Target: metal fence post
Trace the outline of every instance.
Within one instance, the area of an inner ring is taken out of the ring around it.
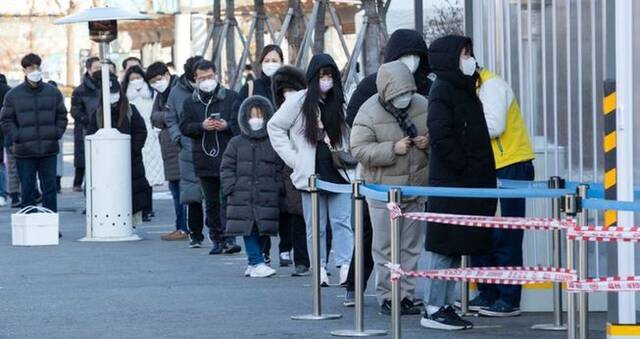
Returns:
[[[576,312],[575,293],[567,293],[567,339],[576,339]],[[563,200],[564,210],[567,216],[571,216],[575,217],[577,213],[576,194],[566,195]],[[575,241],[567,238],[566,268],[572,271],[575,267],[574,259],[575,247]]]
[[[531,329],[538,330],[547,330],[560,331],[568,329],[563,323],[562,314],[562,283],[553,283],[553,323],[547,324],[541,324],[533,325]],[[556,229],[552,231],[552,244],[553,266],[556,268],[560,268],[562,259],[561,254],[561,230]],[[557,219],[561,218],[561,198],[553,198],[551,207],[552,211],[552,218]],[[560,189],[565,188],[565,181],[557,176],[552,176],[548,182],[548,188],[553,189]]]
[[[354,201],[354,206],[353,221],[355,232],[354,236],[355,244],[355,249],[354,253],[355,259],[355,302],[354,325],[354,330],[338,330],[330,332],[332,335],[342,337],[362,337],[387,335],[387,332],[383,330],[365,330],[364,323],[364,274],[363,270],[364,264],[363,234],[364,214],[364,196],[360,193],[360,188],[363,184],[362,180],[358,180],[353,183],[353,188],[352,192]]]
[[[392,308],[391,312],[392,328],[392,338],[397,339],[401,339],[401,292],[400,288],[401,282],[401,278],[391,282],[392,291],[391,296]],[[391,265],[400,265],[400,220],[397,218],[392,218],[390,225],[391,259]],[[392,188],[389,192],[389,199],[390,203],[399,205],[402,198],[400,189]]]
[[[460,306],[462,316],[469,315],[469,283],[466,281],[462,281],[460,284],[461,291]],[[464,254],[461,258],[461,268],[468,268],[470,265],[470,256]]]
[[[312,244],[312,268],[311,266],[312,276],[313,307],[312,314],[299,315],[290,317],[293,320],[325,320],[342,318],[340,314],[322,314],[321,299],[321,295],[320,274],[321,270],[320,259],[320,243],[319,220],[319,201],[316,174],[309,177],[309,188],[308,190],[311,196]]]
[[[578,294],[578,337],[581,339],[587,339],[589,327],[588,320],[588,293],[583,291]],[[577,271],[578,279],[581,280],[587,279],[588,275],[587,241],[581,239],[577,241],[578,245],[578,262]],[[588,220],[588,211],[582,207],[581,201],[587,198],[588,185],[582,184],[578,186],[578,198],[577,202],[578,220],[578,226],[580,227],[587,226]]]

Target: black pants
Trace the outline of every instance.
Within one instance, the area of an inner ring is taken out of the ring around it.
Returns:
[[[205,210],[206,216],[205,220],[212,240],[221,242],[227,240],[224,236],[226,221],[226,203],[221,196],[221,186],[219,177],[201,177],[200,179],[205,198]]]
[[[40,181],[42,192],[43,201],[42,206],[51,210],[57,213],[56,170],[56,166],[57,160],[55,155],[41,158],[16,158],[18,176],[20,181],[22,197],[22,203],[21,207],[31,206],[36,205],[35,202],[36,195],[33,193],[36,189],[37,182],[36,175]]]
[[[204,225],[204,216],[203,212],[202,203],[195,202],[187,204],[187,222],[190,233],[192,239],[203,241],[204,237],[202,233]]]
[[[287,252],[293,249],[293,261],[296,266],[301,265],[306,267],[310,267],[307,245],[306,234],[306,225],[303,217],[304,216],[286,213],[281,214],[280,229],[280,244],[279,246],[280,252]]]
[[[75,167],[75,173],[73,182],[73,186],[76,187],[80,187],[82,186],[85,174],[85,168]]]
[[[372,254],[372,226],[367,202],[364,200],[363,207],[364,214],[363,219],[364,219],[363,226],[363,249],[364,261],[363,274],[364,274],[363,281],[364,279],[363,285],[365,290],[369,279],[374,267],[374,264]],[[346,289],[349,291],[355,291],[355,244],[354,246],[354,253],[350,264]]]

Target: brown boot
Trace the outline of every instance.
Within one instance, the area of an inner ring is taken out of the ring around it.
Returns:
[[[161,239],[165,241],[175,241],[184,240],[188,239],[188,235],[184,232],[181,230],[177,230],[172,232],[165,234],[161,236]]]

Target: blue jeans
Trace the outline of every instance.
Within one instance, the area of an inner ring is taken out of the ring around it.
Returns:
[[[326,235],[326,226],[328,221],[331,225],[332,237],[332,248],[334,255],[334,261],[336,266],[349,265],[351,260],[353,248],[353,231],[351,225],[351,212],[352,206],[351,195],[347,194],[323,193],[319,193],[319,200],[320,256],[321,265],[324,266],[327,258]],[[311,194],[306,192],[302,192],[303,211],[305,220],[307,235],[307,246],[309,253],[309,258],[312,258],[312,233],[311,210]]]
[[[6,174],[5,166],[3,162],[0,162],[0,197],[5,198],[7,197],[7,183],[6,178],[7,172]],[[0,152],[0,157],[2,157],[2,152]]]
[[[176,230],[180,230],[186,233],[190,233],[189,232],[186,225],[186,215],[185,208],[184,204],[180,204],[180,193],[179,180],[175,180],[173,181],[169,181],[169,188],[173,199],[176,218]]]
[[[245,245],[245,249],[248,259],[248,265],[254,266],[259,264],[264,263],[264,258],[262,252],[262,243],[255,224],[251,235],[243,237]]]
[[[36,188],[36,175],[38,176],[41,185],[43,201],[42,206],[51,210],[57,213],[57,204],[56,169],[57,159],[54,154],[53,156],[38,158],[16,158],[18,174],[21,186],[21,191],[22,207],[35,205],[35,196],[33,193]]]
[[[427,279],[425,283],[425,291],[424,300],[427,305],[439,307],[453,305],[455,299],[459,294],[459,290],[456,289],[456,281],[433,279]],[[456,268],[460,266],[460,256],[447,256],[434,252],[427,251],[426,262],[426,270],[438,270],[443,269]]]
[[[522,246],[524,230],[493,229],[493,253],[489,255],[472,257],[472,266],[482,267],[501,266],[523,266],[523,255]],[[521,285],[505,285],[479,284],[478,289],[484,298],[490,302],[494,302],[498,300],[503,301],[512,307],[519,308],[521,297]],[[523,180],[534,180],[534,168],[531,161],[527,161],[514,164],[497,170],[498,179]],[[526,210],[526,203],[525,199],[500,199],[500,203],[501,215],[507,217],[524,217]]]

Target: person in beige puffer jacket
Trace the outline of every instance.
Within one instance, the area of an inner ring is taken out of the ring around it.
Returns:
[[[408,67],[401,62],[395,61],[381,65],[376,82],[378,93],[366,101],[359,110],[352,129],[350,142],[352,154],[360,163],[362,177],[367,183],[397,185],[426,186],[428,174],[429,141],[426,123],[427,119],[427,100],[424,96],[417,94],[414,78]],[[377,278],[376,294],[383,314],[390,313],[391,284],[389,270],[385,266],[390,260],[390,218],[385,202],[368,200],[373,229],[373,256]],[[423,248],[425,236],[425,225],[421,221],[401,220],[401,267],[406,270],[415,270]],[[401,279],[402,314],[419,314],[421,310],[413,305],[415,290],[415,282],[410,279]],[[405,197],[401,207],[404,212],[425,212],[425,198]]]

